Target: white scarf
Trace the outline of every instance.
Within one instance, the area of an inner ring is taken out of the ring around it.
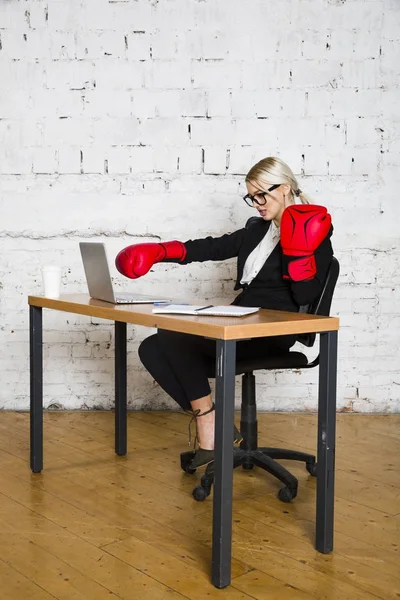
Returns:
[[[280,240],[280,229],[272,220],[270,226],[264,237],[256,247],[249,255],[247,258],[244,266],[242,278],[240,282],[242,284],[250,284],[252,280],[256,277],[270,255]],[[295,204],[302,204],[299,198],[295,197]]]

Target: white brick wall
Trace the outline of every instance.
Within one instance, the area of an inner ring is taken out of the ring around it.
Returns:
[[[63,292],[86,291],[77,243],[83,239],[105,240],[111,258],[122,246],[139,241],[218,235],[241,226],[251,213],[241,200],[244,174],[255,161],[267,155],[280,155],[300,175],[301,187],[330,208],[335,226],[334,247],[341,264],[341,276],[332,311],[341,317],[338,405],[342,410],[395,412],[400,409],[399,340],[400,329],[399,260],[400,107],[399,74],[400,3],[395,0],[97,0],[0,0],[0,206],[1,210],[0,323],[0,408],[27,409],[29,402],[27,293],[41,293],[40,265],[54,261],[63,267]],[[66,408],[111,408],[113,401],[113,325],[73,315],[44,312],[45,405]],[[143,292],[169,294],[195,299],[231,301],[234,261],[225,264],[197,264],[187,267],[160,265],[138,283]],[[316,408],[316,372],[259,374],[259,407],[268,410],[308,410]],[[129,327],[129,400],[131,408],[173,406],[138,362],[137,346],[150,330]],[[127,288],[129,283],[115,273],[118,288]]]

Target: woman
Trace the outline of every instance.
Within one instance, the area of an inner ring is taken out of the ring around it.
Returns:
[[[310,204],[307,198],[301,191],[292,170],[281,159],[270,157],[262,160],[252,167],[246,177],[247,193],[243,200],[257,210],[260,218],[248,227],[216,238],[211,237],[183,242],[147,243],[128,246],[116,256],[116,267],[125,277],[136,278],[142,276],[157,262],[178,262],[182,264],[212,260],[217,261],[237,257],[237,280],[234,290],[241,290],[232,304],[298,312],[300,306],[310,304],[321,292],[333,255],[330,239],[332,233],[331,218],[324,207]],[[160,386],[186,411],[191,411],[195,418],[199,444],[190,467],[195,469],[214,460],[214,410],[208,378],[215,375],[215,342],[191,335],[159,330],[157,334],[150,336],[138,348],[141,361]],[[268,337],[238,342],[236,353],[238,359],[286,353],[295,342],[295,336]],[[235,444],[241,442],[240,432],[235,427]]]

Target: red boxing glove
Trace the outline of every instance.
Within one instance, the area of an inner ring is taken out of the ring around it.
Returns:
[[[314,252],[326,237],[331,229],[331,217],[324,206],[302,204],[289,206],[283,211],[280,228],[280,240],[283,253],[283,278],[295,281],[301,281],[313,279],[316,274],[316,265]]]
[[[155,263],[170,259],[174,259],[182,262],[186,256],[186,246],[181,242],[175,241],[160,243],[144,243],[129,246],[119,252],[115,260],[115,264],[118,271],[125,276],[134,279],[138,278],[146,274]]]

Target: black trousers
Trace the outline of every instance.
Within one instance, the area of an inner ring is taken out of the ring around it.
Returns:
[[[143,364],[152,376],[165,391],[171,397],[185,410],[191,410],[190,402],[208,395],[211,391],[208,379],[215,376],[216,341],[197,336],[163,330],[158,330],[157,334],[151,336],[144,340],[139,347],[139,357]],[[281,336],[279,337],[266,337],[247,340],[237,342],[236,356],[238,360],[245,358],[255,358],[261,356],[271,356],[287,352],[295,342],[295,336]]]

